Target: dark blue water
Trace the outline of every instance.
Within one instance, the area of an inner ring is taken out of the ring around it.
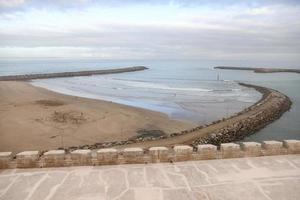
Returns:
[[[240,63],[212,62],[186,61],[129,61],[69,60],[17,60],[11,61],[8,60],[4,61],[0,61],[0,75],[57,72],[87,70],[129,66],[142,65],[150,67],[149,70],[131,73],[117,74],[101,76],[80,77],[40,80],[34,81],[33,84],[39,86],[52,90],[63,93],[91,98],[101,99],[158,111],[163,112],[175,119],[191,121],[198,124],[205,123],[230,115],[252,104],[260,98],[260,94],[252,89],[240,87],[235,81],[241,81],[273,88],[282,92],[290,97],[293,102],[292,109],[286,113],[278,120],[265,128],[258,133],[246,139],[249,140],[260,141],[265,140],[300,139],[300,75],[288,73],[264,74],[257,74],[250,71],[238,71],[214,70],[212,66],[221,65],[240,65]]]

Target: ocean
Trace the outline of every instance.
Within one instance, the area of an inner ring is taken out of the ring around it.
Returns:
[[[37,80],[31,81],[33,85],[61,93],[71,95],[104,100],[161,112],[167,114],[170,118],[178,120],[189,121],[198,124],[204,124],[225,117],[229,116],[251,105],[261,98],[261,94],[250,88],[241,87],[237,82],[244,82],[269,87],[280,91],[290,97],[293,103],[291,110],[283,115],[280,119],[269,125],[257,133],[243,140],[248,141],[279,140],[286,139],[300,139],[300,75],[289,73],[257,74],[250,71],[218,70],[213,69],[214,66],[221,65],[226,65],[226,63],[209,61],[204,62],[200,61],[178,61],[128,60],[122,61],[100,60],[69,60],[42,59],[38,60],[4,60],[0,61],[0,75],[27,74],[73,71],[114,68],[121,67],[138,66],[142,65],[150,68],[144,71],[106,75],[97,75],[86,77],[61,78]]]

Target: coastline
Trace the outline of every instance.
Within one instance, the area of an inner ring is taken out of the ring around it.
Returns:
[[[25,82],[0,82],[0,87],[2,98],[0,109],[5,110],[12,111],[9,123],[4,120],[9,118],[6,112],[1,112],[1,116],[0,126],[4,127],[10,124],[10,132],[1,128],[1,136],[6,136],[10,135],[10,142],[4,139],[0,145],[3,149],[14,146],[13,137],[17,138],[24,137],[30,145],[26,147],[18,144],[18,148],[11,151],[38,149],[43,150],[57,148],[69,151],[76,149],[92,149],[112,147],[121,148],[135,146],[147,148],[153,146],[172,146],[176,144],[189,144],[194,145],[210,143],[218,145],[223,142],[230,142],[239,140],[251,134],[277,119],[286,111],[290,109],[291,103],[289,98],[280,92],[264,87],[240,83],[239,84],[245,87],[250,87],[255,89],[262,94],[262,98],[256,103],[233,116],[221,119],[203,126],[198,126],[180,121],[171,120],[164,114],[142,109],[118,104],[99,100],[94,100],[55,93],[42,88],[35,87]],[[24,96],[24,94],[29,94],[19,102],[10,102],[10,107],[5,100],[12,101]],[[57,121],[53,120],[53,114],[58,114]],[[18,131],[13,131],[18,123]],[[22,110],[22,107],[28,107],[26,111]],[[111,113],[118,116],[111,117]],[[26,132],[26,135],[22,135],[22,132]],[[42,136],[43,140],[37,138]],[[8,97],[9,92],[12,96]],[[95,110],[101,109],[101,112]],[[34,146],[38,144],[39,147]]]
[[[162,113],[105,101],[72,96],[56,93],[45,89],[33,86],[30,83],[21,81],[0,81],[0,151],[8,151],[39,150],[56,149],[60,147],[82,147],[86,144],[92,144],[98,141],[106,142],[114,140],[124,140],[136,136],[138,131],[143,130],[159,130],[165,134],[171,133],[175,131],[180,131],[195,126],[195,124],[170,119],[167,115]]]
[[[243,83],[239,83],[240,85],[253,88],[262,94],[262,98],[251,106],[239,112],[232,116],[218,120],[206,125],[194,127],[194,128],[171,134],[170,137],[159,139],[152,139],[145,141],[122,141],[123,144],[119,145],[121,142],[113,142],[104,144],[104,147],[114,146],[115,148],[136,147],[148,148],[155,146],[161,146],[172,147],[178,144],[184,144],[191,145],[195,147],[200,144],[209,144],[220,145],[221,143],[236,142],[252,134],[278,119],[287,111],[291,108],[292,102],[287,96],[275,90],[260,86]]]

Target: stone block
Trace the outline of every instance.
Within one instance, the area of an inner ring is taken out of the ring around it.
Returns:
[[[0,169],[4,169],[9,168],[10,161],[12,160],[12,152],[0,152]]]
[[[151,158],[150,157],[151,161],[151,162],[155,163],[162,162],[168,162],[169,160],[169,149],[166,147],[152,147],[150,148],[149,149],[149,154]]]
[[[264,141],[262,142],[263,154],[267,156],[272,155],[279,155],[284,153],[283,144],[282,142],[276,141]]]
[[[193,148],[191,146],[185,145],[178,145],[180,146],[175,146],[174,149],[174,157],[175,161],[184,161],[191,160],[192,158]]]
[[[210,144],[205,144],[201,145],[198,145],[197,148],[197,159],[205,160],[208,159],[216,159],[217,157],[217,146]]]
[[[39,155],[39,151],[26,151],[19,153],[16,155],[17,165],[18,168],[34,168],[39,167],[38,164]]]
[[[142,148],[126,148],[123,150],[124,162],[128,164],[140,163],[144,163],[144,153]]]
[[[300,152],[300,140],[284,140],[283,143],[283,145],[287,150],[289,154],[299,154]]]
[[[242,151],[241,153],[240,145],[233,143],[222,143],[220,147],[221,153],[221,157],[224,158],[237,158],[242,156]]]
[[[44,160],[44,167],[60,167],[64,166],[65,160],[65,151],[63,150],[50,150],[43,154]]]
[[[97,160],[99,165],[104,164],[102,165],[109,164],[118,164],[118,151],[116,149],[112,148],[104,148],[106,149],[101,149],[97,151]]]
[[[246,157],[257,157],[262,155],[261,143],[253,142],[242,142],[241,145],[241,149],[243,150],[245,158]]]
[[[92,159],[91,150],[85,149],[87,150],[76,150],[71,152],[71,156],[72,164],[76,166],[91,165],[92,165]]]

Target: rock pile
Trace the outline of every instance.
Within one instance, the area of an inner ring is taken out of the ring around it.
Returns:
[[[290,109],[292,103],[287,96],[283,95],[276,91],[272,91],[259,102],[252,106],[239,113],[240,114],[246,112],[252,111],[256,109],[259,110],[258,112],[255,112],[247,117],[227,126],[216,131],[210,134],[206,137],[197,139],[198,140],[193,141],[192,145],[196,146],[199,144],[210,144],[219,145],[223,143],[231,142],[240,140],[254,133],[279,118],[282,114]],[[256,108],[260,106],[263,109],[258,109]],[[268,104],[265,103],[268,102]]]

